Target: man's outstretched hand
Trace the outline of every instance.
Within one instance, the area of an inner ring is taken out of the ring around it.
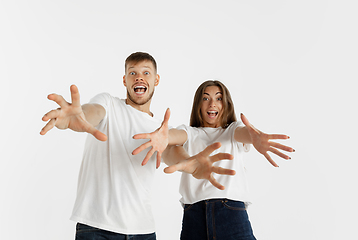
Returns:
[[[86,132],[91,134],[99,140],[103,141],[107,141],[107,136],[101,132],[97,130],[94,126],[87,121],[84,113],[82,108],[80,104],[80,95],[78,89],[74,84],[70,87],[72,103],[67,102],[61,95],[56,94],[52,94],[48,95],[48,99],[53,101],[57,103],[60,107],[56,109],[50,111],[43,116],[42,120],[48,123],[44,127],[39,134],[44,135],[50,130],[54,127],[61,129],[66,129],[68,128],[74,131],[81,132]]]
[[[269,152],[271,152],[277,155],[282,158],[287,159],[291,159],[290,157],[278,150],[278,149],[283,150],[288,152],[292,152],[296,151],[292,148],[269,140],[278,139],[289,139],[289,136],[282,134],[267,134],[262,132],[254,127],[242,113],[241,115],[241,119],[244,124],[247,128],[250,135],[251,139],[253,145],[257,151],[265,156],[265,157],[273,166],[278,167],[278,166],[272,159],[268,153]]]
[[[206,179],[210,181],[215,187],[223,191],[226,188],[222,185],[214,178],[213,173],[225,175],[234,175],[236,174],[235,170],[220,168],[222,167],[213,166],[213,163],[226,159],[231,161],[234,157],[228,153],[219,153],[215,155],[211,156],[210,155],[212,152],[221,147],[221,143],[217,142],[211,145],[210,145],[201,152],[189,158],[174,165],[165,168],[164,171],[166,173],[172,173],[176,171],[180,171],[191,174],[198,179]]]
[[[157,152],[157,159],[156,168],[159,168],[161,161],[161,155],[168,145],[169,132],[168,125],[169,120],[170,116],[170,111],[168,107],[165,114],[164,119],[161,125],[158,129],[151,133],[147,133],[137,134],[132,137],[135,139],[147,139],[151,140],[143,144],[137,148],[131,154],[135,155],[139,153],[147,148],[151,147],[151,148],[144,159],[141,165],[145,165],[149,160],[152,155],[156,152]]]

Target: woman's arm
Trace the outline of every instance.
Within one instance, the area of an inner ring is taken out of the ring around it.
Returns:
[[[246,144],[252,144],[252,142],[250,134],[247,127],[245,125],[244,127],[240,126],[235,129],[234,137],[236,141]]]

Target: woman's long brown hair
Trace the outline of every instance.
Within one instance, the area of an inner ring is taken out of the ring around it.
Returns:
[[[232,122],[237,121],[235,113],[234,108],[233,102],[229,91],[224,84],[217,80],[208,80],[201,84],[198,88],[195,94],[193,104],[190,120],[190,126],[195,127],[203,127],[204,125],[203,119],[201,115],[201,111],[200,111],[203,99],[203,95],[206,88],[210,86],[217,86],[221,88],[222,94],[222,102],[223,106],[222,110],[221,127],[224,128],[228,127]]]

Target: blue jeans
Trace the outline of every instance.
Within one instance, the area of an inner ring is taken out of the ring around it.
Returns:
[[[181,240],[255,240],[249,219],[243,202],[224,199],[210,199],[191,204],[186,204],[184,207],[183,221],[182,225]]]
[[[156,240],[156,234],[154,233],[149,234],[127,235],[112,232],[96,228],[79,223],[77,223],[76,228],[76,240]]]

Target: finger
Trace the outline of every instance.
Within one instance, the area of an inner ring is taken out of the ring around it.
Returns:
[[[242,112],[240,116],[241,118],[241,120],[245,126],[251,126],[250,122],[248,120],[244,114]]]
[[[211,184],[220,190],[224,190],[226,188],[218,182],[212,175],[213,174],[211,174],[208,180],[212,183]]]
[[[157,154],[157,159],[156,168],[158,169],[161,163],[161,155],[158,151]]]
[[[164,171],[164,172],[168,174],[173,173],[177,171],[183,170],[185,166],[185,163],[181,162],[165,168]]]
[[[50,119],[57,118],[60,114],[60,110],[58,109],[54,109],[56,110],[52,110],[44,115],[42,119],[44,121],[48,121]]]
[[[91,134],[97,139],[101,141],[105,141],[107,140],[107,136],[103,133],[101,132],[90,124],[89,123],[84,127],[84,131],[90,134]]]
[[[212,171],[218,174],[225,175],[235,175],[236,173],[236,171],[231,169],[227,169],[220,167],[218,167],[214,166],[213,168],[212,166]]]
[[[253,126],[252,125],[243,113],[241,113],[241,120],[245,126],[246,126],[250,129],[253,129]]]
[[[270,145],[273,147],[289,152],[294,152],[294,149],[285,145],[275,142],[270,142]]]
[[[282,158],[286,159],[287,160],[291,159],[290,157],[282,153],[278,150],[274,148],[270,147],[269,150],[271,152],[277,155]]]
[[[105,141],[107,140],[107,136],[105,134],[98,130],[95,131],[91,134],[97,139],[101,141]]]
[[[76,107],[82,106],[80,104],[80,96],[79,91],[76,85],[71,85],[70,87],[71,95],[72,105]]]
[[[53,101],[57,103],[59,106],[64,107],[69,105],[69,104],[61,95],[55,94],[50,94],[49,96],[48,94],[48,99]]]
[[[210,161],[213,163],[218,161],[226,159],[227,160],[233,160],[233,155],[232,155],[228,153],[219,153],[215,155],[210,157]]]
[[[168,125],[169,120],[170,116],[171,113],[169,108],[168,107],[165,113],[164,118],[162,125]]]
[[[133,136],[133,139],[149,139],[150,138],[150,134],[149,134],[143,133],[145,134],[137,134]]]
[[[149,141],[145,143],[140,146],[133,151],[132,154],[134,155],[138,154],[147,148],[152,146],[150,141]]]
[[[248,128],[249,132],[253,133],[252,132],[258,133],[257,129],[255,128],[254,127],[249,121],[243,113],[241,113],[241,120],[246,127]]]
[[[268,138],[271,139],[289,139],[290,137],[286,135],[282,134],[268,134]]]
[[[51,119],[45,126],[45,128],[44,126],[40,132],[41,135],[44,135],[55,126],[56,122],[56,119]]]
[[[154,153],[156,151],[152,148],[147,154],[142,163],[142,166],[146,165],[149,160]]]
[[[267,160],[275,167],[279,167],[272,159],[268,153],[265,153],[264,155]]]
[[[206,156],[209,156],[212,152],[221,147],[221,143],[219,142],[215,142],[217,143],[214,143],[205,148],[201,153]]]

